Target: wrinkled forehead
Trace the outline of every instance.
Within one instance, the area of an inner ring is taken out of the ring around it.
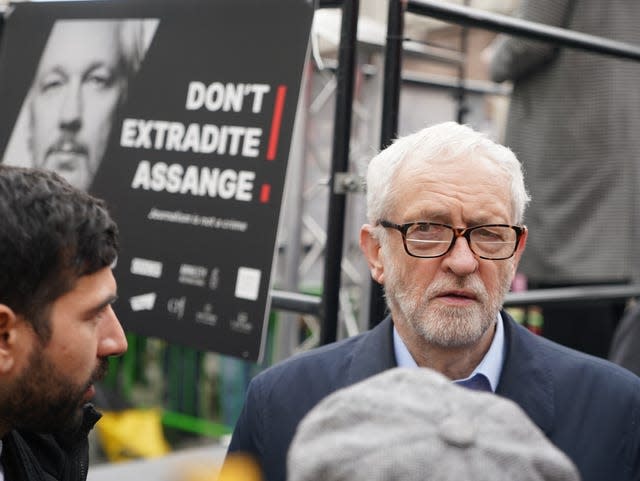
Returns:
[[[56,70],[73,72],[99,66],[115,69],[118,64],[120,56],[120,46],[118,41],[119,25],[117,21],[91,20],[64,20],[55,22],[40,61],[38,72],[42,73]]]
[[[510,175],[507,169],[481,151],[459,155],[452,155],[444,151],[440,155],[427,157],[417,152],[410,153],[404,157],[396,172],[395,179],[401,182],[410,182],[411,178],[417,175],[425,175],[431,177],[454,182],[459,182],[463,184],[472,183],[474,178],[479,175],[493,177],[505,187],[509,187]]]
[[[395,207],[405,211],[412,204],[436,205],[440,201],[447,199],[455,204],[477,212],[490,209],[494,215],[487,215],[488,218],[499,217],[503,222],[510,221],[514,215],[510,176],[507,170],[499,164],[481,153],[470,155],[440,156],[429,159],[415,155],[406,158],[392,182],[395,193]]]

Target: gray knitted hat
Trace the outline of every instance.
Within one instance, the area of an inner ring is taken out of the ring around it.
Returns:
[[[456,385],[437,372],[426,369],[395,368],[333,393],[311,410],[299,425],[288,454],[288,481],[580,481],[578,472],[570,460],[552,444],[515,403],[491,393],[473,391]]]

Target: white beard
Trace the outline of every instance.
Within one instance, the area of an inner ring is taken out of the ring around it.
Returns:
[[[498,292],[491,296],[477,274],[464,277],[457,277],[452,274],[448,277],[435,280],[421,293],[418,288],[407,286],[398,269],[391,263],[391,269],[385,269],[385,292],[388,304],[398,321],[407,323],[418,335],[431,344],[446,348],[468,346],[477,343],[480,339],[494,323],[510,286],[510,276],[505,273]],[[431,301],[437,294],[452,289],[464,289],[474,293],[477,302],[468,307],[445,306]]]

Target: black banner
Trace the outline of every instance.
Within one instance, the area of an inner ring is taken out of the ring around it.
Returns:
[[[16,4],[6,21],[0,55],[0,144],[3,162],[54,169],[75,185],[106,199],[121,229],[122,249],[115,271],[120,297],[115,308],[126,330],[188,346],[257,361],[262,353],[269,307],[269,289],[277,229],[296,106],[313,13],[313,3],[306,0],[246,0],[128,1],[37,3]]]

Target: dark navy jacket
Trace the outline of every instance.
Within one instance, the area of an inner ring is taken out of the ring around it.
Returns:
[[[517,324],[503,311],[505,331],[506,355],[497,393],[516,402],[545,433],[551,441],[569,456],[577,466],[584,481],[640,481],[640,378],[612,363],[568,349],[533,334]],[[229,452],[244,451],[256,456],[268,481],[282,481],[286,479],[286,455],[299,421],[320,400],[334,391],[396,366],[392,338],[392,322],[389,317],[368,332],[293,357],[264,371],[251,381],[243,410],[234,430]]]

